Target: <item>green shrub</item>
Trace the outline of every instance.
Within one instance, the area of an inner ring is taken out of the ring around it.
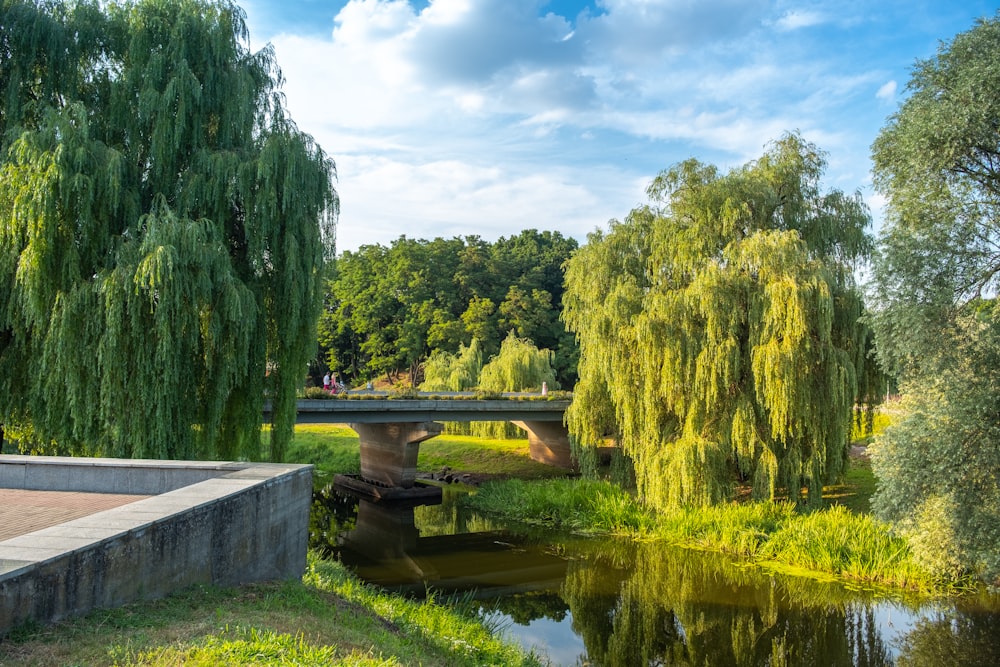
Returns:
[[[336,396],[329,391],[320,387],[306,387],[303,393],[304,398],[309,399],[323,399],[327,400],[332,399]]]

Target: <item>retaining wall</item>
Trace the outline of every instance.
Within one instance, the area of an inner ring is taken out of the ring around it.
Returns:
[[[19,489],[158,495],[0,542],[0,636],[25,621],[49,622],[94,609],[163,596],[193,584],[228,586],[267,580],[300,578],[305,569],[312,486],[312,465],[117,460],[56,457],[0,456],[0,487]]]

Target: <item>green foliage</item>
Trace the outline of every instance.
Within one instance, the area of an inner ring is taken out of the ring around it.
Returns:
[[[420,387],[421,391],[449,391],[453,392],[466,391],[475,388],[479,383],[480,372],[483,366],[482,352],[478,338],[473,338],[468,346],[460,345],[458,354],[452,354],[442,350],[435,350],[424,366],[424,380]]]
[[[932,576],[915,558],[905,540],[893,534],[888,526],[866,515],[853,514],[842,506],[802,514],[796,511],[794,503],[756,502],[676,509],[655,514],[613,483],[585,480],[551,480],[532,482],[510,480],[485,484],[464,502],[474,509],[514,520],[577,531],[627,535],[637,539],[727,553],[758,563],[832,574],[849,579],[927,591],[949,586],[943,579]]]
[[[948,328],[957,312],[984,295],[994,295],[1000,285],[1000,263],[995,248],[1000,239],[1000,185],[996,173],[1000,152],[1000,132],[995,121],[1000,115],[1000,60],[995,56],[1000,48],[1000,16],[978,21],[974,28],[941,45],[935,57],[917,62],[908,86],[909,96],[884,127],[873,146],[875,185],[887,198],[887,217],[880,240],[880,261],[876,264],[874,298],[879,358],[897,377],[920,371],[925,355],[933,357],[942,330]]]
[[[479,379],[479,390],[486,393],[493,392],[541,391],[543,383],[554,389],[558,388],[552,363],[554,355],[550,350],[537,348],[530,340],[519,338],[512,329],[502,344],[499,353],[482,368]],[[501,438],[506,437],[522,437],[519,429],[510,422],[471,422],[471,434],[483,437]]]
[[[576,344],[559,320],[563,290],[562,264],[576,248],[576,242],[557,233],[528,230],[490,245],[477,237],[425,240],[399,238],[387,248],[380,245],[364,246],[354,252],[344,252],[328,285],[325,310],[319,324],[319,338],[329,365],[355,380],[384,374],[394,381],[403,370],[416,377],[419,366],[435,352],[452,355],[475,338],[484,358],[496,355],[503,335],[511,330],[554,352],[554,364],[563,377],[571,379],[575,373]]]
[[[935,57],[917,63],[909,85],[910,95],[883,129],[873,147],[876,184],[888,198],[887,218],[881,238],[872,291],[876,307],[872,319],[877,333],[879,360],[898,377],[903,394],[902,414],[871,447],[873,468],[881,483],[872,507],[908,537],[922,563],[947,576],[969,573],[1000,584],[1000,437],[996,427],[1000,410],[995,388],[1000,376],[1000,311],[994,297],[1000,284],[1000,261],[995,250],[1000,240],[1000,185],[996,170],[1000,155],[1000,131],[996,122],[1000,109],[1000,16],[982,20],[941,47]]]
[[[303,390],[302,395],[304,399],[323,400],[333,400],[337,395],[330,392],[330,391],[321,387],[308,387]]]
[[[878,394],[876,370],[869,361],[870,335],[861,322],[862,302],[854,284],[854,267],[869,253],[868,214],[860,196],[820,192],[819,180],[825,164],[819,151],[794,134],[777,141],[761,159],[725,174],[691,159],[661,174],[648,188],[652,204],[633,210],[625,222],[612,222],[608,233],[595,232],[568,263],[563,317],[580,342],[579,380],[567,418],[572,434],[583,449],[599,447],[612,434],[632,460],[642,501],[659,508],[715,503],[730,498],[735,478],[751,483],[757,498],[772,498],[780,487],[796,499],[806,486],[810,502],[818,504],[822,485],[839,475],[845,462],[855,401],[874,400]]]
[[[949,577],[965,571],[1000,584],[1000,465],[1000,397],[995,389],[1000,381],[1000,308],[985,315],[960,318],[955,324],[956,338],[944,339],[932,362],[940,371],[931,377],[921,375],[904,384],[900,415],[870,447],[873,469],[881,483],[872,503],[876,512],[910,537],[915,552],[926,565]]]
[[[281,78],[271,49],[251,53],[242,11],[228,2],[147,0],[124,4],[10,1],[5,2],[0,31],[3,64],[0,85],[0,418],[30,421],[41,441],[55,441],[68,450],[113,456],[163,458],[280,458],[294,423],[294,397],[314,341],[325,259],[331,257],[337,204],[333,162],[285,115],[279,88]],[[265,388],[274,402],[274,435],[270,452],[260,451],[260,416]],[[59,390],[67,400],[49,400]]]
[[[479,380],[479,389],[483,391],[509,392],[526,391],[540,391],[543,383],[554,389],[558,389],[552,364],[553,354],[550,350],[537,348],[532,341],[519,337],[512,331],[502,343],[499,353],[482,368]]]

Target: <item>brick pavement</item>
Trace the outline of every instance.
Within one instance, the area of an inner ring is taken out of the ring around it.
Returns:
[[[0,488],[0,542],[21,535],[136,501],[148,497],[141,495],[107,494],[80,492],[42,491]]]

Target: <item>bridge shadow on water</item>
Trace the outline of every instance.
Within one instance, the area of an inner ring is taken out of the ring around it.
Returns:
[[[438,505],[374,502],[326,488],[314,494],[310,547],[329,557],[339,558],[364,580],[395,592],[422,598],[428,592],[457,595],[478,605],[481,616],[523,645],[542,650],[554,665],[862,665],[1000,665],[1000,597],[946,603],[887,598],[885,592],[857,590],[842,583],[781,575],[715,555],[656,544],[586,538],[503,524],[463,509],[448,489]]]

